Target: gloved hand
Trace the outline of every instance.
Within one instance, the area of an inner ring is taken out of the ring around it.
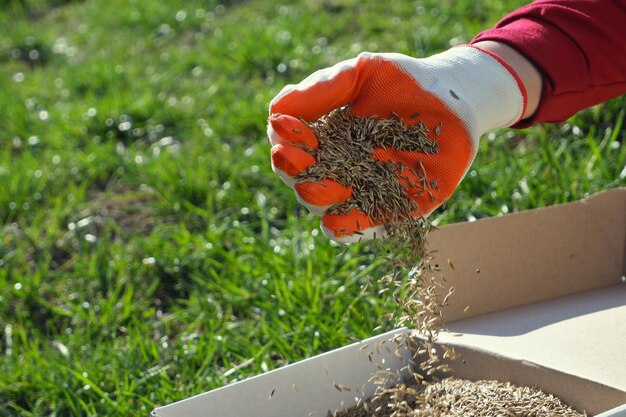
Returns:
[[[448,199],[467,172],[475,156],[480,136],[491,129],[510,126],[520,119],[525,110],[526,96],[523,85],[515,73],[503,60],[491,53],[471,46],[459,46],[429,58],[419,59],[399,54],[385,54],[363,53],[357,57],[316,72],[298,84],[286,86],[271,102],[268,129],[268,135],[272,144],[271,158],[273,170],[289,185],[295,188],[297,199],[307,206],[311,212],[322,214],[322,230],[330,238],[341,243],[384,236],[384,224],[378,223],[356,209],[344,215],[327,213],[328,208],[349,198],[353,189],[328,179],[317,182],[296,182],[295,177],[316,162],[314,157],[301,148],[315,149],[318,141],[312,131],[300,119],[311,122],[339,107],[350,105],[352,114],[356,116],[401,117],[405,126],[423,122],[429,130],[429,138],[437,142],[439,150],[435,155],[392,149],[375,149],[374,158],[383,161],[396,161],[409,168],[423,167],[429,179],[437,181],[438,188],[414,197],[419,208],[417,215],[427,216]],[[399,182],[407,181],[407,172],[399,172]]]

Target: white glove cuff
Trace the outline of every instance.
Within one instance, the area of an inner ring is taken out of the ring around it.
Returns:
[[[496,55],[476,47],[464,45],[452,48],[442,53],[423,59],[415,60],[411,63],[404,59],[398,62],[406,72],[410,73],[424,88],[438,97],[463,120],[472,138],[477,141],[481,135],[491,129],[510,126],[520,120],[526,108],[526,91],[521,81],[512,68]]]
[[[473,111],[476,124],[476,129],[479,136],[491,129],[511,126],[520,120],[525,111],[527,99],[525,88],[515,71],[504,61],[495,54],[473,46],[460,46],[451,49],[445,53],[433,56],[433,59],[439,59],[443,61],[441,64],[451,65],[463,71],[463,82],[459,84],[458,80],[449,80],[458,84],[460,92],[457,96],[465,100],[470,105],[465,109]]]

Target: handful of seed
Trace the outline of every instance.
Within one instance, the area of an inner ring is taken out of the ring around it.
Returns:
[[[407,167],[396,161],[378,161],[373,158],[375,148],[394,149],[431,154],[439,152],[437,142],[430,139],[428,130],[422,122],[408,126],[396,115],[391,119],[353,116],[347,106],[335,110],[316,121],[308,124],[317,138],[319,146],[313,155],[317,162],[295,178],[299,182],[332,179],[345,186],[352,186],[353,194],[350,199],[329,209],[330,213],[347,214],[355,208],[385,226],[386,239],[374,242],[378,250],[388,255],[389,273],[379,280],[383,287],[380,292],[390,292],[397,306],[386,317],[394,327],[405,326],[418,332],[420,339],[406,337],[394,340],[397,345],[407,344],[416,355],[405,369],[411,377],[411,382],[389,387],[389,381],[395,377],[382,371],[371,379],[379,387],[373,398],[349,410],[333,414],[338,417],[393,417],[412,416],[416,417],[495,416],[555,416],[576,417],[583,416],[562,403],[556,398],[535,389],[493,381],[472,382],[453,378],[439,379],[450,370],[445,362],[457,356],[452,349],[436,343],[439,331],[444,328],[442,308],[446,306],[454,288],[442,288],[438,267],[426,246],[426,237],[431,227],[427,219],[417,215],[419,208],[413,196],[428,193],[437,188],[437,181],[429,179],[423,166]],[[399,174],[407,169],[418,179],[410,183],[412,196],[405,182],[399,181]]]
[[[346,214],[355,208],[369,216],[375,221],[384,225],[388,237],[401,242],[411,241],[411,245],[402,244],[404,247],[417,246],[413,255],[420,255],[423,231],[428,226],[418,214],[419,208],[415,200],[408,195],[408,187],[399,180],[399,173],[404,169],[409,170],[418,180],[412,180],[411,187],[412,193],[429,193],[437,187],[436,181],[429,181],[423,166],[407,167],[396,161],[380,161],[373,158],[375,149],[391,149],[432,154],[438,153],[438,146],[436,142],[428,138],[428,130],[422,122],[408,127],[398,115],[391,119],[380,119],[375,116],[365,117],[352,116],[349,107],[343,107],[335,110],[309,125],[320,145],[313,155],[317,162],[295,178],[299,182],[319,181],[323,179],[331,179],[345,186],[352,186],[353,196],[346,201],[330,208],[329,213]],[[414,238],[416,231],[420,237]]]

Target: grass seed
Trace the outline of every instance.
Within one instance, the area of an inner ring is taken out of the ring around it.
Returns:
[[[394,327],[405,326],[418,332],[419,339],[405,335],[394,338],[396,356],[403,346],[415,353],[402,370],[409,373],[412,384],[398,383],[400,371],[392,372],[376,363],[378,371],[369,380],[377,386],[376,394],[368,401],[359,400],[357,407],[332,413],[338,417],[434,417],[522,415],[532,417],[557,415],[568,417],[583,416],[553,396],[532,388],[515,386],[497,381],[468,381],[447,377],[451,371],[446,361],[458,357],[453,349],[437,343],[438,334],[444,327],[442,310],[448,303],[455,288],[445,288],[441,282],[441,270],[426,245],[426,236],[432,228],[427,219],[417,215],[419,208],[413,197],[427,194],[434,201],[433,191],[438,189],[437,179],[429,179],[423,165],[408,167],[397,161],[380,161],[373,159],[375,149],[396,149],[431,154],[439,152],[437,142],[429,138],[429,130],[420,121],[408,127],[396,113],[386,120],[377,116],[363,117],[351,115],[349,106],[335,110],[309,125],[319,143],[318,150],[311,151],[317,162],[295,178],[299,182],[319,182],[324,179],[332,179],[343,185],[352,187],[353,195],[349,200],[329,208],[329,213],[346,214],[355,208],[385,226],[387,237],[381,241],[374,241],[375,248],[388,262],[388,273],[381,278],[379,294],[389,294],[395,303],[394,310],[386,316]],[[437,137],[443,134],[442,123],[437,123],[433,133]],[[399,176],[411,185],[413,195],[408,195],[407,186],[399,183]],[[401,175],[407,168],[419,181]],[[350,389],[334,382],[334,389],[341,392]],[[414,122],[419,116],[418,112],[409,117]],[[382,342],[381,346],[391,353],[391,349]],[[372,363],[372,352],[368,352],[368,361]],[[376,354],[380,354],[379,345],[375,345]],[[449,267],[454,270],[453,262],[448,260]]]

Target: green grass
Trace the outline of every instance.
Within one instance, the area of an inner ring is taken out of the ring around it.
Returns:
[[[291,191],[270,171],[265,126],[268,103],[285,83],[296,82],[313,71],[365,50],[395,51],[423,57],[467,40],[523,1],[456,1],[386,2],[342,0],[302,0],[283,5],[268,0],[219,2],[198,0],[132,1],[6,0],[0,4],[0,296],[0,416],[147,415],[151,409],[373,335],[390,301],[376,296],[376,280],[383,264],[363,244],[344,252],[318,232],[318,221],[297,204]],[[564,124],[539,126],[523,131],[499,130],[483,138],[476,163],[445,210],[433,216],[439,224],[492,216],[574,200],[601,190],[626,185],[626,131],[623,127],[626,101],[622,98],[582,112]],[[360,289],[369,282],[372,290],[362,295]]]

